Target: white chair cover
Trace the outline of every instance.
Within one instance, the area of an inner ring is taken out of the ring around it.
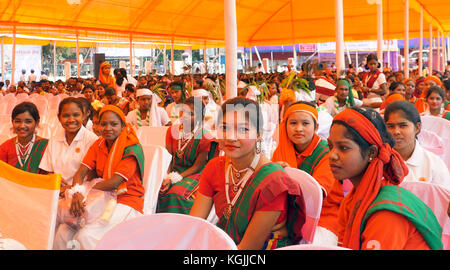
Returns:
[[[16,240],[25,246],[28,250],[36,250],[51,249],[53,245],[53,241],[55,226],[59,194],[59,190],[61,178],[59,174],[47,175],[32,174],[18,169],[5,163],[0,160],[0,230],[3,237]]]
[[[324,245],[306,244],[302,244],[298,245],[293,245],[275,249],[278,250],[352,250],[347,248],[336,246],[328,245]]]
[[[237,247],[233,240],[223,230],[203,219],[182,214],[166,213],[159,213],[157,214],[147,215],[129,220],[117,225],[107,232],[97,245],[97,250],[236,250]]]
[[[156,208],[159,191],[164,177],[166,174],[169,166],[172,159],[172,155],[163,147],[158,145],[146,145],[141,143],[144,152],[145,162],[144,176],[143,183],[145,188],[144,203],[144,214],[153,214],[156,212]]]
[[[449,250],[450,248],[450,219],[448,215],[448,210],[450,199],[450,190],[442,186],[431,183],[425,182],[403,182],[399,185],[413,193],[419,198],[428,206],[431,208],[443,230],[442,240],[444,245],[444,249]]]
[[[165,147],[165,141],[166,133],[169,127],[167,126],[143,126],[136,130],[136,132],[141,144],[147,144],[159,145]]]
[[[430,116],[421,116],[422,128],[423,129],[431,131],[435,133],[444,140],[450,138],[450,121],[440,117]]]
[[[305,172],[299,169],[290,167],[286,167],[285,170],[287,174],[301,186],[301,188],[306,209],[306,219],[302,229],[302,235],[304,240],[308,243],[312,243],[313,241],[317,225],[319,220],[322,207],[323,195],[324,190],[319,184],[312,176]]]
[[[434,132],[429,130],[423,129],[418,135],[417,137],[419,142],[422,147],[431,152],[441,157],[444,153],[445,147],[442,138],[441,138]]]

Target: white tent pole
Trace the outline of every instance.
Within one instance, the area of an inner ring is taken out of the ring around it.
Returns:
[[[166,44],[164,44],[163,57],[164,64],[163,62],[164,68],[164,74],[167,74],[167,63],[166,48]]]
[[[252,67],[252,60],[253,62],[252,57],[252,53],[253,55],[252,51],[252,47],[249,47],[249,67]]]
[[[57,65],[56,67],[56,40],[54,40],[53,45],[53,71],[54,81],[56,81],[56,73],[57,75],[56,69]]]
[[[420,34],[419,41],[419,47],[418,66],[418,70],[419,76],[422,76],[423,66],[423,26],[423,6],[421,6],[420,11],[420,25],[419,36]]]
[[[383,5],[382,0],[380,0],[377,4],[377,58],[381,65],[379,70],[382,70],[384,65],[383,56]]]
[[[437,71],[441,71],[441,43],[439,42],[441,33],[439,31],[439,27],[436,31],[436,35],[437,51],[436,67]]]
[[[445,55],[444,50],[445,52],[444,38],[444,34],[442,30],[440,34],[441,50],[441,71],[444,72],[445,70]]]
[[[9,85],[14,85],[15,83],[15,77],[14,79],[15,71],[15,60],[16,42],[16,27],[14,24],[13,29],[13,38],[12,43],[13,41],[12,52],[12,67],[11,80],[11,84]]]
[[[429,75],[432,75],[433,67],[433,32],[433,27],[432,22],[430,22],[429,29],[429,50],[428,63]]]
[[[404,11],[404,27],[405,25],[404,32],[404,76],[405,78],[409,78],[409,0],[405,0]]]
[[[204,42],[204,53],[203,51],[204,57],[204,64],[205,72],[203,73],[207,73],[207,62],[206,47],[206,39]]]
[[[254,47],[255,49],[255,51],[259,61],[260,62],[263,69],[263,73],[267,72],[266,71],[265,69],[262,61],[258,50],[256,46]]]
[[[173,76],[175,74],[174,69],[175,68],[174,65],[174,41],[172,38],[171,47],[171,66],[170,71]]]
[[[271,51],[271,72],[274,73],[275,72],[274,69],[274,64],[273,55],[273,51]]]
[[[345,70],[344,47],[344,31],[343,8],[343,0],[335,0],[334,4],[335,6],[335,15],[336,37],[336,60],[337,76],[340,77],[341,71]]]
[[[345,52],[346,51],[349,64],[353,63],[352,62],[349,50],[347,45],[344,41]]]
[[[77,70],[77,78],[80,78],[80,69],[79,52],[79,35],[77,30],[76,37],[76,54]]]
[[[130,35],[130,47],[129,45],[130,49],[130,72],[132,77],[134,77],[134,72],[133,55],[133,42],[132,35]]]
[[[4,63],[4,38],[2,35],[1,40],[1,67],[2,79],[3,83],[5,80],[5,76],[4,72],[5,74]]]
[[[237,96],[237,33],[236,10],[236,0],[224,0],[224,12],[225,38],[226,78],[226,99],[233,98]]]

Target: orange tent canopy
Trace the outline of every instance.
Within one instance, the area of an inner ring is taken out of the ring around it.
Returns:
[[[0,2],[0,34],[11,34],[14,26],[17,34],[43,37],[49,40],[57,38],[68,38],[73,42],[78,34],[80,42],[91,42],[95,40],[123,41],[125,46],[129,46],[130,37],[135,42],[152,42],[169,44],[173,43],[196,48],[211,47],[224,46],[224,0],[115,0],[111,1],[97,0],[48,0],[44,1],[26,0],[7,0]],[[305,0],[236,0],[238,46],[293,44],[315,42],[329,42],[335,40],[335,27],[334,0],[311,1]],[[347,0],[343,2],[344,12],[344,37],[345,41],[375,40],[377,36],[376,15],[377,6],[369,3],[375,0]],[[450,31],[450,11],[447,0],[410,0],[410,38],[419,37],[419,17],[420,7],[424,7],[424,28],[426,37],[430,21],[436,29],[446,32]],[[383,0],[384,39],[398,39],[404,37],[404,0]]]

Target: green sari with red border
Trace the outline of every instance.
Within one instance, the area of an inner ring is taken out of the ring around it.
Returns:
[[[25,162],[22,167],[20,167],[20,163],[18,161],[15,167],[25,171],[27,171],[31,173],[38,173],[39,171],[39,165],[42,158],[44,152],[48,144],[49,139],[47,139],[41,138],[43,139],[36,140],[31,150],[30,156],[29,157]]]
[[[443,250],[443,245],[441,240],[442,236],[442,229],[433,212],[426,204],[415,195],[409,191],[398,186],[390,185],[386,185],[381,188],[377,196],[368,209],[362,221],[361,228],[361,235],[370,216],[370,215],[380,210],[389,210],[402,215],[412,222],[420,233],[428,245],[432,250]]]
[[[156,213],[174,213],[189,214],[194,202],[199,185],[200,178],[203,167],[200,172],[183,178],[182,180],[172,185],[169,190],[165,195],[159,196]],[[203,129],[194,134],[194,139],[189,142],[181,157],[179,157],[174,150],[172,162],[172,170],[176,172],[181,173],[193,166],[199,153],[198,151],[200,143],[207,131]],[[210,149],[208,153],[207,161],[218,155],[217,142],[211,141]]]
[[[218,221],[217,226],[224,230],[235,242],[236,244],[240,243],[244,235],[254,213],[266,203],[271,201],[283,192],[288,191],[288,208],[286,226],[289,234],[283,238],[275,233],[270,233],[261,249],[273,249],[295,244],[301,240],[301,229],[305,221],[305,208],[303,198],[300,187],[287,176],[282,166],[277,163],[270,163],[265,165],[253,176],[249,179],[232,210],[230,217],[228,220],[222,215]]]

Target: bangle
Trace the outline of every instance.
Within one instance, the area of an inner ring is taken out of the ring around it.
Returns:
[[[177,172],[172,172],[168,174],[165,178],[169,178],[170,179],[172,184],[174,184],[182,180],[184,178]]]
[[[72,198],[75,193],[79,193],[84,197],[85,197],[86,189],[84,185],[81,185],[77,183],[77,184],[70,189],[67,190],[69,199],[70,198]]]

